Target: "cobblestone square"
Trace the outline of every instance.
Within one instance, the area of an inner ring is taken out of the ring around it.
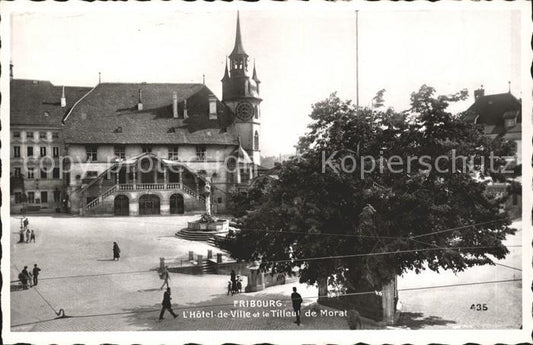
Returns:
[[[217,249],[203,242],[188,241],[175,237],[174,233],[194,217],[90,218],[35,216],[30,218],[30,228],[36,230],[37,243],[18,243],[18,217],[11,217],[11,319],[12,331],[111,331],[192,330],[316,329],[349,329],[346,319],[340,312],[330,317],[302,317],[303,323],[299,328],[292,321],[290,295],[293,286],[297,286],[304,299],[304,312],[316,302],[317,288],[299,284],[290,284],[271,287],[259,292],[226,296],[228,276],[208,274],[200,275],[171,274],[172,301],[174,310],[181,316],[174,320],[168,313],[164,321],[157,321],[162,299],[161,282],[156,271],[160,257],[185,257],[190,249],[196,253],[207,253],[208,248],[216,253]],[[439,286],[520,278],[520,272],[503,266],[485,266],[471,268],[458,274],[426,272],[421,274],[407,273],[399,279],[400,299],[402,314],[398,327],[407,328],[519,328],[521,320],[521,282],[449,287],[419,290],[413,288]],[[24,266],[32,267],[36,262],[42,270],[38,286],[21,291],[16,283],[18,272]],[[511,247],[508,257],[498,263],[512,267],[521,267],[520,247]],[[119,243],[122,251],[120,261],[112,261],[112,241]],[[276,307],[254,307],[248,301],[280,301]],[[488,304],[488,311],[472,311],[471,304]],[[512,245],[520,245],[520,231],[506,242]],[[69,318],[54,319],[61,308]],[[520,221],[514,224],[520,229]],[[366,323],[367,328],[376,327]],[[228,317],[219,317],[226,312]]]

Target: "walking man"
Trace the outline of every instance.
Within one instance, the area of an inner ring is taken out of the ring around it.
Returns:
[[[27,218],[28,217],[24,217],[23,223],[24,229],[25,231],[28,227],[29,222]]]
[[[35,287],[38,283],[38,278],[39,272],[42,270],[36,265],[38,264],[34,264],[33,273],[33,284]]]
[[[231,285],[231,291],[232,295],[237,292],[236,274],[234,270],[232,270],[230,275]]]
[[[113,258],[114,262],[116,260],[118,261],[120,257],[120,249],[117,243],[115,242],[113,242]]]
[[[30,239],[30,236],[31,232],[29,228],[27,228],[26,231],[26,243],[29,243]]]
[[[296,320],[294,323],[296,323],[299,327],[300,323],[301,305],[303,301],[301,295],[297,292],[297,288],[293,286],[293,292],[291,295],[291,297],[293,309],[296,314]]]
[[[175,319],[178,315],[173,312],[171,304],[171,296],[170,298],[171,292],[171,290],[168,286],[166,291],[165,291],[162,303],[162,308],[159,316],[159,320],[165,319],[163,317],[165,310],[168,310]]]
[[[32,228],[30,236],[30,242],[32,242],[32,240],[35,244],[35,240],[36,240],[34,231]]]

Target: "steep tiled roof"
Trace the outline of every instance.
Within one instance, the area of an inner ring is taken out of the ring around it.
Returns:
[[[14,79],[10,81],[10,120],[12,126],[22,125],[43,126],[50,126],[55,127],[61,125],[61,119],[74,103],[90,90],[90,88],[82,87],[65,87],[66,107],[62,108],[60,103],[62,92],[62,86],[54,86],[50,81],[28,80]]]
[[[467,111],[467,113],[472,113],[478,115],[477,124],[504,126],[503,115],[509,111],[519,111],[521,107],[520,101],[511,94],[509,93],[503,93],[501,94],[488,95],[479,97],[471,107]],[[470,115],[468,119],[472,118]]]
[[[99,85],[85,98],[76,106],[65,121],[64,137],[67,143],[93,143],[126,144],[130,143],[145,144],[188,144],[237,144],[237,137],[226,129],[233,123],[234,117],[232,111],[223,103],[217,100],[217,120],[209,120],[209,96],[213,94],[204,84],[156,84],[104,83]],[[177,93],[179,113],[183,113],[184,99],[187,104],[188,119],[173,118],[173,93]],[[142,91],[143,110],[138,110],[139,90]]]
[[[503,93],[501,94],[485,95],[477,98],[473,105],[463,114],[462,119],[468,122],[476,122],[477,124],[484,125],[484,132],[488,135],[501,135],[512,132],[521,132],[521,102],[510,93]],[[506,130],[504,122],[505,118],[516,118],[517,125]]]

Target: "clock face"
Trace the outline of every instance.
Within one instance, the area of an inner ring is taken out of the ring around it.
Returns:
[[[236,110],[236,114],[238,118],[244,121],[248,120],[252,118],[254,114],[254,110],[253,105],[247,102],[242,102],[237,105]]]

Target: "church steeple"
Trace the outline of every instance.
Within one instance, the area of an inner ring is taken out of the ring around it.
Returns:
[[[233,50],[229,56],[230,60],[230,73],[231,77],[242,76],[246,76],[248,71],[248,55],[245,51],[243,47],[241,34],[239,13],[237,13],[236,32],[235,40],[235,44]]]
[[[229,58],[235,57],[238,55],[248,56],[244,50],[242,43],[240,24],[239,12],[237,12],[236,34],[235,40],[235,44],[233,50],[229,56],[231,57]]]
[[[235,37],[235,43],[230,55],[226,59],[226,64],[223,78],[222,79],[222,100],[231,110],[235,116],[234,118],[233,125],[238,138],[238,150],[244,152],[254,164],[260,164],[259,131],[260,133],[260,105],[262,101],[259,92],[259,86],[260,82],[257,73],[254,59],[253,71],[248,69],[249,56],[245,51],[243,46],[240,22],[240,16],[238,12],[237,15]]]

